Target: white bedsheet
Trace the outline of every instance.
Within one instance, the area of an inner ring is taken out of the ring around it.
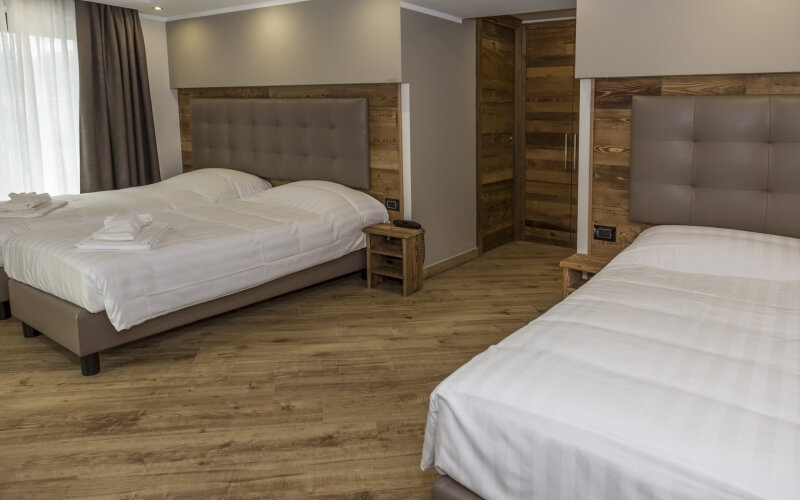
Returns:
[[[232,170],[211,168],[198,170],[173,177],[155,184],[118,190],[74,195],[55,196],[52,203],[67,202],[67,205],[41,217],[31,218],[0,218],[0,267],[4,262],[2,248],[4,242],[13,235],[33,230],[57,228],[70,224],[94,221],[102,221],[105,216],[118,215],[173,209],[183,209],[199,205],[217,203],[253,195],[270,187],[268,182],[256,176],[242,172]]]
[[[67,229],[31,232],[14,236],[5,243],[6,271],[10,277],[78,305],[92,312],[106,311],[116,330],[127,329],[148,319],[262,284],[269,281],[343,256],[365,246],[364,227],[388,220],[388,213],[381,203],[367,194],[333,183],[321,181],[302,181],[267,190],[253,196],[216,205],[195,207],[190,211],[166,211],[154,215],[153,223],[167,222],[170,226],[150,252],[94,251],[79,250],[73,245],[98,229],[101,223],[74,225]]]
[[[633,500],[646,499],[754,499],[795,500],[800,498],[800,240],[718,229],[675,227],[651,228],[586,285],[536,320],[474,358],[441,383],[432,393],[421,465],[449,475],[484,498]]]

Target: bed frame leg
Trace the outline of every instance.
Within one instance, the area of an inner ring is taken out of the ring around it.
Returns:
[[[25,323],[22,324],[23,328],[23,336],[26,338],[33,338],[38,336],[42,333],[29,325]]]
[[[11,316],[10,301],[3,301],[5,302],[0,302],[0,320],[5,320],[10,318]]]
[[[81,372],[83,376],[90,376],[95,375],[100,372],[99,353],[95,353],[88,355],[80,357],[81,368]]]

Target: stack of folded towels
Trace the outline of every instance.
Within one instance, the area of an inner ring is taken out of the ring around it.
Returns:
[[[48,193],[43,193],[39,194],[35,193],[9,193],[9,201],[0,202],[0,217],[5,218],[16,218],[39,217],[47,214],[56,209],[64,206],[68,203],[62,200],[58,201],[53,201]]]
[[[139,214],[136,215],[109,216],[105,218],[103,227],[87,238],[76,244],[79,249],[88,250],[129,250],[134,251],[151,250],[168,226],[168,223],[154,223],[151,214]]]

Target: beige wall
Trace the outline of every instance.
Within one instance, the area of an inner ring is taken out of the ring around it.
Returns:
[[[169,68],[167,54],[167,43],[165,22],[142,18],[141,22],[146,52],[148,73],[153,111],[160,168],[162,179],[169,178],[182,172],[181,150],[179,124],[177,92],[169,87]]]
[[[426,264],[430,265],[464,252],[476,248],[476,203],[475,28],[473,20],[458,24],[404,9],[402,13],[402,59],[403,81],[410,87],[410,179],[412,218],[419,221],[426,230]]]
[[[317,0],[306,2],[169,22],[167,26],[171,87],[176,88],[227,86],[249,86],[399,82],[401,74],[400,57],[400,13],[399,0]]]
[[[581,78],[667,75],[726,74],[789,72],[800,71],[800,28],[800,2],[796,0],[772,0],[766,3],[747,0],[577,0],[577,15],[576,77]]]

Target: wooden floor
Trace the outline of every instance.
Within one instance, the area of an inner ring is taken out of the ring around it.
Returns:
[[[103,353],[99,376],[81,378],[76,357],[44,338],[24,339],[17,320],[0,321],[0,499],[125,498],[428,498],[437,473],[418,469],[429,394],[437,383],[469,359],[539,315],[560,299],[559,262],[570,250],[528,243],[513,243],[487,253],[479,259],[425,281],[423,290],[403,299],[394,282],[369,291],[357,274]]]

